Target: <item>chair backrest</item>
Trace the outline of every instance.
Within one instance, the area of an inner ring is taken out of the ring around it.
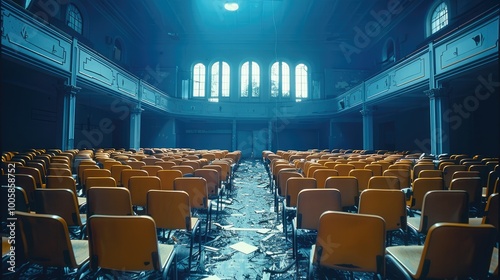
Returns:
[[[460,190],[452,191],[454,190],[439,190],[437,191],[430,191],[426,193],[424,197],[419,227],[418,231],[425,234],[429,229],[433,225],[440,222],[465,223],[468,223],[468,196],[467,192]]]
[[[413,179],[419,178],[419,173],[423,170],[435,170],[435,167],[433,163],[417,163],[413,168]]]
[[[367,164],[366,162],[358,161],[349,161],[348,164],[351,164],[355,166],[355,169],[364,169],[364,168]]]
[[[80,180],[81,188],[85,191],[89,188],[86,186],[87,178],[92,177],[111,177],[111,172],[108,170],[107,169],[91,168],[92,169],[87,169],[83,170],[82,174],[82,178]]]
[[[373,171],[369,169],[354,169],[349,172],[349,176],[351,176],[356,178],[358,183],[358,191],[360,192],[366,189],[368,189],[368,184],[370,179],[373,175]]]
[[[97,165],[93,162],[80,162],[77,169],[77,179],[79,183],[84,184],[83,175],[84,170],[89,169],[99,169],[99,166]],[[89,163],[87,164],[82,164],[84,163]]]
[[[367,189],[361,193],[359,201],[358,213],[365,214],[377,215],[383,218],[385,222],[387,231],[402,229],[406,232],[407,219],[405,195],[401,190],[385,189]]]
[[[441,170],[437,169],[435,170],[421,170],[419,173],[419,178],[427,178],[436,177],[443,178],[443,174]]]
[[[142,167],[146,165],[146,163],[142,161],[127,161],[123,164],[126,164],[130,166],[131,166],[132,169],[136,169],[140,170],[141,168]]]
[[[157,172],[156,177],[160,178],[161,184],[161,189],[164,190],[173,190],[174,188],[174,179],[177,178],[183,177],[182,171],[178,170],[161,170]]]
[[[176,163],[172,161],[161,161],[163,162],[159,162],[155,163],[155,165],[160,166],[164,169],[162,170],[170,170],[171,168],[172,167],[176,165]]]
[[[48,172],[47,175],[65,176],[72,176],[72,173],[70,169],[68,168],[48,168]]]
[[[297,171],[296,170],[295,168],[291,169],[283,169],[278,173],[277,180],[277,187],[278,195],[283,196],[285,196],[286,189],[286,185],[289,178],[296,177],[303,177],[303,175]]]
[[[157,172],[161,170],[163,170],[163,168],[159,166],[153,165],[145,165],[147,166],[143,166],[139,169],[147,171],[149,176],[156,176]]]
[[[87,217],[94,215],[134,215],[132,207],[131,196],[129,190],[125,188],[119,187],[100,187],[98,188],[90,188],[87,193]]]
[[[46,188],[53,189],[61,188],[64,189],[68,189],[72,191],[76,194],[77,194],[76,186],[76,182],[74,178],[71,176],[62,176],[49,175],[47,178]]]
[[[341,205],[344,209],[347,207],[352,207],[357,206],[359,198],[359,194],[358,181],[356,177],[352,176],[334,176],[328,178],[325,183],[325,188],[329,188],[338,189],[341,195]]]
[[[340,190],[335,189],[306,189],[299,192],[297,199],[296,220],[297,218],[297,228],[304,229],[317,230],[319,225],[319,219],[322,213],[329,210],[334,211],[342,211]]]
[[[490,171],[488,175],[488,180],[487,184],[486,195],[488,196],[494,193],[495,192],[494,187],[495,189],[495,184],[497,179],[500,178],[500,170],[492,170],[494,171]]]
[[[195,170],[199,168],[201,168],[200,162],[197,160],[191,159],[193,160],[187,160],[182,163],[182,165],[185,165],[190,166]]]
[[[322,169],[316,169],[313,173],[312,178],[316,179],[317,184],[317,188],[325,188],[325,183],[328,178],[334,176],[339,176],[338,170],[332,169],[320,168]]]
[[[191,208],[189,195],[185,191],[171,190],[150,190],[147,195],[147,215],[151,216],[155,221],[157,228],[172,230],[178,229],[191,230]]]
[[[409,188],[411,180],[410,175],[410,170],[406,169],[388,169],[383,172],[383,176],[394,176],[398,178],[399,180],[399,187],[400,189]]]
[[[17,166],[16,169],[16,175],[18,174],[22,174],[31,175],[35,180],[35,181],[37,188],[43,188],[44,186],[43,182],[42,181],[41,174],[39,170],[33,167],[19,166]]]
[[[463,190],[468,193],[468,197],[469,205],[473,207],[480,207],[482,197],[482,193],[481,180],[479,177],[463,177],[461,178],[456,178],[451,181],[449,189],[452,190]],[[475,209],[478,210],[480,209]]]
[[[32,204],[32,208],[34,206],[35,202],[34,196],[34,192],[37,188],[37,186],[35,180],[32,175],[24,174],[16,174],[16,176],[15,185],[20,187],[25,191],[28,198],[29,203]],[[6,174],[2,175],[2,183],[3,185],[8,186],[8,176],[9,175]]]
[[[495,228],[491,225],[475,225],[452,223],[437,223],[429,229],[423,248],[422,256],[420,258],[420,263],[415,274],[416,279],[466,279],[470,277],[474,279],[483,279],[487,278],[490,263],[496,235]]]
[[[398,177],[394,176],[372,176],[369,181],[368,184],[368,189],[400,189],[399,184],[400,186]]]
[[[194,171],[194,176],[197,177],[201,177],[205,179],[207,183],[207,187],[208,193],[209,196],[218,195],[221,182],[220,179],[220,175],[218,171],[214,169],[210,169],[200,168]]]
[[[189,194],[191,204],[191,208],[198,209],[206,209],[209,207],[208,200],[208,194],[207,183],[205,179],[201,177],[183,177],[174,179],[174,189],[184,191]]]
[[[367,165],[366,164],[365,169],[368,169],[372,170],[373,175],[371,176],[382,176],[383,170],[383,168],[381,164],[371,163]]]
[[[162,261],[158,249],[158,243],[155,222],[151,217],[145,216],[123,216],[101,215],[93,215],[88,221],[90,265],[91,269],[95,271],[99,268],[126,271],[137,271],[154,270],[161,271],[161,265]]]
[[[157,165],[155,164],[159,161],[163,161],[161,159],[154,157],[146,157],[148,158],[143,158],[142,161],[145,162],[146,165]]]
[[[81,260],[76,260],[67,225],[64,219],[56,215],[44,214],[39,214],[23,212],[16,212],[16,216],[20,224],[22,241],[26,252],[27,261],[47,267],[65,267],[76,268],[88,259],[88,250],[86,256],[80,256]]]
[[[112,177],[88,177],[86,180],[86,185],[85,183],[86,190],[87,192],[90,188],[97,187],[117,187],[117,184],[114,178]]]
[[[46,183],[46,169],[43,163],[30,160],[32,161],[27,161],[25,166],[30,167],[32,167],[38,170],[40,174],[41,179],[41,183],[44,184]]]
[[[443,172],[444,188],[449,188],[454,172],[459,171],[466,171],[467,169],[468,168],[464,165],[461,165],[453,164],[451,165],[445,165],[443,168]]]
[[[497,243],[500,239],[500,227],[499,222],[500,224],[499,210],[500,196],[498,193],[494,193],[489,196],[487,201],[483,215],[482,222],[482,224],[490,224],[494,225],[497,230]]]
[[[297,198],[300,191],[304,189],[315,189],[316,187],[316,179],[312,178],[291,177],[287,181],[285,194],[286,200],[286,206],[289,207],[296,207],[297,203]]]
[[[130,192],[131,196],[132,205],[146,207],[147,201],[147,195],[148,191],[153,190],[161,190],[161,183],[159,178],[155,176],[132,176],[129,180],[129,184],[128,188]]]
[[[423,204],[423,199],[425,195],[428,191],[439,190],[443,190],[443,180],[437,177],[423,178],[420,177],[415,179],[412,186],[412,193],[410,205],[410,209],[421,211]]]
[[[183,174],[183,176],[190,174],[194,174],[194,168],[192,166],[181,164],[183,165],[176,165],[172,167],[171,166],[171,170],[178,170],[182,172]]]
[[[7,218],[12,216],[10,214],[13,207],[17,211],[30,212],[30,205],[27,194],[23,188],[17,186],[13,188],[14,198],[11,196],[12,192],[11,188],[7,185],[1,185],[1,195],[2,199],[1,208],[1,214],[2,222],[7,222]]]
[[[385,240],[386,232],[384,220],[380,216],[361,214],[330,211],[326,211],[320,217],[317,237],[312,259],[314,263],[322,266],[336,269],[377,273],[383,276],[384,272]]]
[[[131,177],[136,176],[149,176],[147,172],[148,171],[136,169],[123,169],[121,173],[121,178],[122,186],[128,189],[129,187],[129,182]]]
[[[111,167],[115,165],[122,165],[122,163],[121,162],[116,160],[111,160],[109,159],[103,162],[103,169],[106,169],[111,171]]]
[[[480,177],[480,173],[477,171],[455,171],[452,176],[452,180],[457,178],[472,177]]]
[[[68,226],[82,226],[83,224],[80,215],[77,199],[75,193],[67,189],[36,189],[35,192],[36,208],[34,209],[36,213],[45,214],[50,214],[59,216],[63,218]]]
[[[343,163],[335,165],[334,169],[338,171],[340,177],[341,176],[348,176],[350,171],[354,169],[355,169],[355,165],[350,164],[346,163]]]
[[[122,170],[128,169],[132,169],[133,168],[127,165],[114,165],[110,167],[111,175],[115,180],[118,187],[119,187],[123,186],[121,174],[122,174]]]

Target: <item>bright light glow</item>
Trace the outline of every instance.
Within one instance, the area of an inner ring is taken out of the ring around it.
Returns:
[[[224,4],[224,8],[229,11],[235,11],[239,9],[239,7],[238,3],[234,2],[228,2]]]

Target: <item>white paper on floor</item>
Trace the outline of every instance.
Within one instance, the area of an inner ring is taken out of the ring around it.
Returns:
[[[242,252],[246,254],[249,254],[257,250],[259,248],[257,247],[244,242],[238,242],[238,243],[231,245],[230,248]]]

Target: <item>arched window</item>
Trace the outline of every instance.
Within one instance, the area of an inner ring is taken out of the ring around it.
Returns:
[[[216,62],[212,65],[211,70],[211,93],[210,97],[212,101],[217,101],[219,97],[229,97],[230,89],[230,68],[227,62],[221,61],[223,62]]]
[[[260,89],[260,69],[259,65],[255,62],[251,62],[247,61],[248,62],[243,63],[241,67],[241,86],[240,97],[259,97]]]
[[[66,22],[68,26],[80,34],[82,34],[83,30],[83,22],[82,17],[80,12],[76,6],[72,4],[69,4],[67,8],[66,15]]]
[[[433,34],[448,25],[448,7],[445,2],[442,2],[433,10],[431,18],[431,34]]]
[[[295,68],[295,81],[296,99],[298,100],[307,99],[308,97],[308,69],[306,65],[302,63],[298,64]]]
[[[206,75],[206,66],[201,63],[199,63],[194,65],[193,70],[193,97],[205,97]]]
[[[286,62],[275,62],[271,67],[271,97],[276,97],[280,96],[285,97],[290,97],[290,68]]]

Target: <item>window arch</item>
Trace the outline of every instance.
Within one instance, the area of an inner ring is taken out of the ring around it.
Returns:
[[[206,81],[206,69],[205,65],[201,63],[198,63],[194,65],[193,70],[193,97],[197,98],[200,97],[202,98],[205,97]]]
[[[309,98],[308,97],[308,68],[305,64],[301,63],[295,67],[295,82],[296,100],[300,100]]]
[[[241,84],[240,97],[259,97],[260,91],[260,67],[257,62],[252,61],[248,61],[243,63],[241,67]]]
[[[271,97],[276,97],[280,96],[285,97],[290,97],[290,69],[289,65],[285,62],[275,62],[271,67]]]
[[[218,97],[229,97],[230,91],[230,68],[228,63],[223,61],[218,61],[213,64],[211,68],[211,87],[210,98],[214,101],[218,101]]]
[[[67,8],[66,15],[66,22],[68,26],[80,34],[82,34],[83,30],[83,21],[81,13],[78,8],[74,5],[73,4],[69,4]]]
[[[435,33],[443,28],[448,25],[448,14],[449,16],[448,8],[447,4],[445,2],[441,2],[432,10],[432,14],[430,20],[430,34],[434,34]]]

